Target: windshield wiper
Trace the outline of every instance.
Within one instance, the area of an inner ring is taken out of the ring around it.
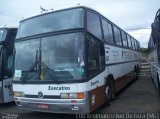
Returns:
[[[50,69],[44,62],[41,62],[40,65],[44,67],[44,71],[47,72],[52,80],[54,79],[57,83],[58,81],[57,77],[58,76],[54,75],[55,74],[54,69]]]
[[[29,68],[29,69],[24,72],[27,72],[22,79],[22,81],[29,80],[29,77],[28,77],[31,72],[33,72],[35,67],[36,67],[35,72],[37,70],[38,71],[37,67],[38,61],[38,50],[36,50],[36,54],[35,61]]]
[[[29,74],[33,72],[34,71],[38,71],[39,73],[39,77],[38,75],[39,79],[41,79],[40,74],[41,76],[41,70],[43,70],[48,73],[50,78],[53,80],[53,79],[57,82],[58,82],[57,77],[57,76],[53,74],[55,74],[54,69],[51,69],[43,62],[38,61],[38,51],[37,49],[36,54],[35,61],[26,72],[27,72],[22,79],[22,81],[29,80]]]

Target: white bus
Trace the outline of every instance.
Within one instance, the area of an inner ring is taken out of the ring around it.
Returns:
[[[140,59],[139,50],[140,46],[138,41],[107,19],[99,13],[87,7],[75,7],[72,8],[55,11],[29,18],[21,21],[15,43],[16,52],[15,61],[15,72],[13,82],[14,97],[16,103],[20,109],[56,113],[88,113],[93,111],[102,105],[109,105],[111,100],[115,97],[115,93],[121,89],[132,80],[137,78],[139,71]]]
[[[17,28],[3,27],[1,27],[0,30],[0,103],[7,103],[13,101],[14,101],[13,95],[12,84],[12,78],[14,74],[14,40],[16,36]]]
[[[151,75],[154,82],[159,92],[160,95],[160,9],[159,9],[156,14],[156,16],[154,22],[152,24],[152,30],[149,42],[148,43],[149,55],[148,55],[151,66]]]

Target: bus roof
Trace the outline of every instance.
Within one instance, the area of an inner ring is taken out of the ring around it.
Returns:
[[[90,10],[102,16],[102,17],[106,19],[113,24],[126,33],[128,34],[126,35],[128,35],[135,40],[139,42],[138,40],[137,40],[123,29],[118,26],[110,20],[103,15],[92,8],[91,8],[87,6],[74,6],[76,7],[71,7],[57,10],[53,11],[48,11],[48,12],[33,16],[27,18],[20,21],[21,22],[34,18],[45,15],[54,13],[63,11],[68,10],[80,8]]]
[[[75,6],[77,7],[73,7],[61,9],[52,11],[49,11],[45,13],[40,14],[26,18],[20,21],[21,22],[31,19],[37,17],[49,14],[63,11],[68,10],[80,8],[85,8],[90,9],[88,7],[82,6]]]

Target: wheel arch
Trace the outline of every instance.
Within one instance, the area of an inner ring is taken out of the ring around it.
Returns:
[[[109,74],[106,78],[106,80],[111,80],[114,85],[115,85],[115,82],[113,74]]]

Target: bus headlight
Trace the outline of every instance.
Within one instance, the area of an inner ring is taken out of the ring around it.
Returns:
[[[14,97],[23,97],[25,95],[23,94],[25,93],[21,92],[14,91]]]
[[[83,99],[84,97],[84,93],[82,92],[80,93],[61,93],[61,99]]]

